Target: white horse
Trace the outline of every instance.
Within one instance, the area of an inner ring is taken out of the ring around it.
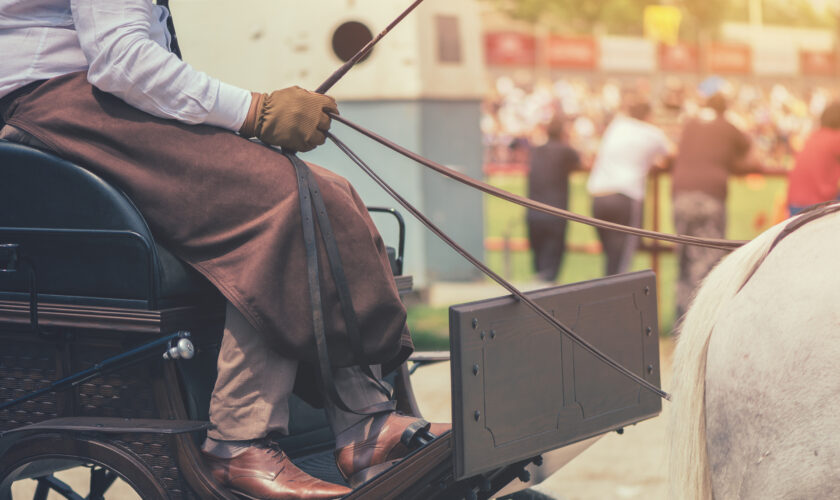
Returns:
[[[674,357],[672,423],[670,433],[670,497],[675,500],[705,499],[793,499],[840,498],[840,212],[814,219],[784,238],[768,253],[773,242],[790,220],[777,225],[723,259],[706,278],[684,320]]]

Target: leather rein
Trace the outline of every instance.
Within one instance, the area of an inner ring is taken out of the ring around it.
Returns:
[[[345,322],[357,362],[368,376],[374,379],[362,348],[349,290],[344,277],[337,246],[329,226],[329,219],[314,178],[306,165],[292,152],[284,152],[297,172],[308,273],[308,283],[320,376],[327,398],[344,410],[360,414],[370,414],[387,409],[382,407],[354,409],[345,404],[336,390],[326,341],[323,308],[321,297],[317,245],[314,235],[316,228],[313,205],[332,274],[337,286]],[[667,234],[617,224],[581,215],[513,194],[467,176],[408,150],[336,114],[330,113],[332,118],[400,154],[454,180],[491,195],[551,215],[601,228],[677,243],[729,250],[739,247],[746,242]],[[573,342],[624,376],[665,400],[672,399],[669,394],[622,365],[581,337],[458,244],[382,179],[353,151],[331,133],[325,132],[328,138],[382,188],[431,231],[483,273],[499,284]],[[385,36],[395,26],[424,0],[415,1],[406,9],[377,36],[370,41],[317,88],[316,92],[325,93]],[[388,389],[377,381],[384,393]]]

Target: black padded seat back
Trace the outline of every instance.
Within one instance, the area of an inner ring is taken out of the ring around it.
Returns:
[[[130,199],[121,191],[86,169],[48,153],[29,147],[0,140],[0,243],[17,244],[24,267],[34,268],[39,296],[45,301],[120,307],[157,308],[177,304],[182,298],[216,293],[203,277],[155,244],[147,224]],[[0,273],[0,299],[18,299],[29,295],[28,268],[15,273]]]
[[[2,178],[0,185],[0,227],[113,230],[132,231],[148,241],[152,241],[148,226],[130,200],[121,192],[96,175],[72,163],[40,150],[6,141],[0,141],[0,171]]]

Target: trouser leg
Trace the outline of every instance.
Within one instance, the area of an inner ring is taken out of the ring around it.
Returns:
[[[212,427],[208,434],[211,439],[230,441],[243,441],[263,438],[270,432],[276,431],[288,435],[289,415],[289,401],[294,385],[298,362],[282,356],[272,349],[262,336],[232,304],[227,304],[224,334],[217,364],[218,377],[211,397],[210,410],[210,419]]]
[[[614,274],[618,274],[628,272],[632,264],[632,261],[639,244],[639,236],[628,234],[623,234],[623,245],[616,261],[616,266],[614,270]],[[630,217],[627,225],[633,227],[641,228],[642,220],[643,201],[630,200],[629,210]]]
[[[593,215],[599,219],[628,226],[631,222],[631,207],[632,201],[629,197],[619,194],[613,194],[602,196],[596,196],[593,200]],[[601,241],[606,260],[605,275],[612,275],[620,272],[620,266],[628,236],[620,232],[606,229],[598,228],[598,234]]]
[[[725,206],[723,202],[701,192],[679,193],[674,199],[673,207],[676,233],[707,238],[723,238],[725,234]],[[725,253],[720,250],[690,245],[681,245],[679,249],[679,261],[680,269],[677,287],[677,316],[681,317],[687,311],[696,289],[700,283]]]
[[[225,329],[217,365],[218,377],[211,397],[210,412],[211,430],[207,434],[211,439],[226,441],[245,441],[263,438],[272,431],[288,435],[289,421],[289,399],[293,390],[298,362],[278,354],[247,321],[237,309],[228,303]],[[334,378],[337,391],[347,405],[354,409],[361,409],[389,400],[375,381],[371,380],[359,367],[334,368]],[[366,418],[366,416],[344,411],[332,405],[328,397],[325,408],[330,426],[336,435]],[[381,377],[380,366],[371,366],[372,371],[376,377]]]
[[[49,151],[49,147],[39,140],[26,132],[10,125],[4,125],[0,130],[0,140],[5,140],[33,147],[42,150]]]
[[[528,220],[529,232],[529,237],[534,257],[534,268],[538,279],[545,281],[553,281],[557,278],[565,247],[565,221],[545,220]]]
[[[337,391],[346,405],[353,409],[359,410],[390,399],[379,387],[377,383],[366,375],[359,366],[334,369],[334,377]],[[325,409],[331,429],[336,436],[369,416],[360,415],[342,410],[334,405],[329,399],[325,397]],[[381,377],[381,371],[379,366],[371,366],[371,370],[376,377]]]

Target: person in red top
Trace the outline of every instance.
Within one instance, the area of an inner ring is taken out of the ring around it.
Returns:
[[[819,129],[814,132],[807,140],[802,150],[797,156],[794,167],[789,176],[788,199],[789,210],[792,217],[812,205],[838,199],[838,182],[840,182],[840,102],[834,102],[827,106],[821,116]]]

